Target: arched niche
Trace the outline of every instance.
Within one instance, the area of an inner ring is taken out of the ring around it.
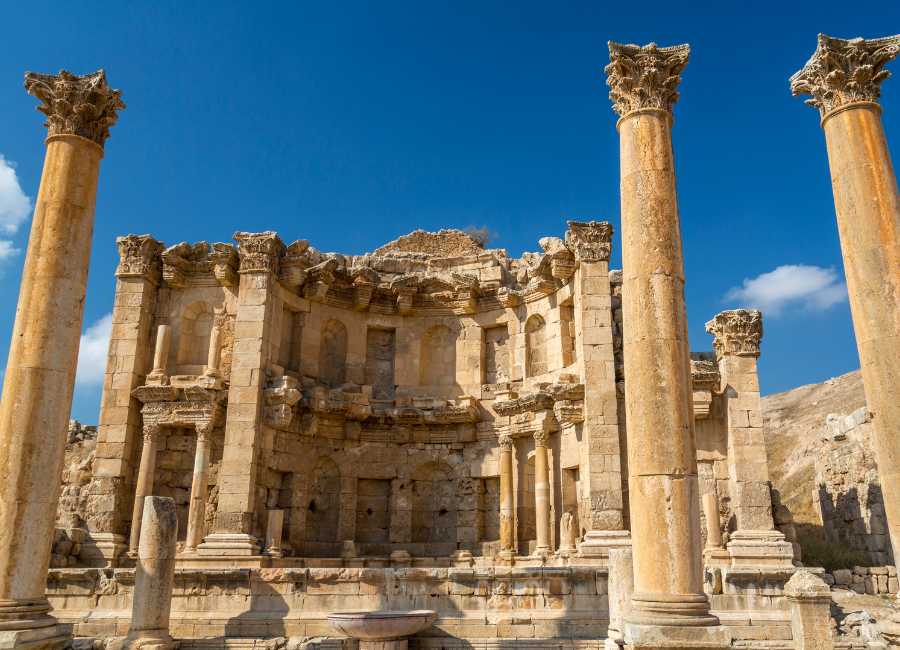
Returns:
[[[411,538],[412,543],[447,544],[456,549],[457,531],[457,487],[452,468],[443,462],[427,462],[417,468],[411,476],[411,503],[412,507],[411,520],[412,525]]]
[[[347,329],[341,321],[334,319],[330,319],[323,326],[321,332],[321,339],[319,351],[319,381],[326,386],[336,388],[344,384],[346,380],[346,364],[348,341]]]
[[[201,372],[208,360],[209,344],[214,318],[213,310],[203,301],[195,301],[184,308],[181,315],[178,334],[179,339],[176,360],[177,366],[193,366],[193,369],[186,369],[182,372]]]
[[[456,353],[457,333],[444,325],[435,325],[427,330],[422,338],[421,343],[419,373],[419,386],[452,386],[456,384]]]
[[[526,376],[531,377],[541,375],[547,372],[547,360],[545,334],[546,328],[544,319],[539,315],[535,314],[528,318],[525,325],[526,363]]]

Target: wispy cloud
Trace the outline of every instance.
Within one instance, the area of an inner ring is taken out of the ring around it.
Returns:
[[[741,306],[762,309],[768,316],[778,316],[785,308],[796,307],[818,311],[823,311],[847,299],[847,290],[846,285],[835,269],[808,265],[782,265],[769,272],[761,274],[757,277],[744,279],[741,286],[731,288],[724,297],[727,302],[737,302]]]
[[[81,337],[76,375],[76,385],[85,386],[102,384],[106,368],[110,335],[112,326],[112,314],[107,314],[89,326]]]
[[[14,235],[30,215],[32,208],[31,200],[22,189],[17,176],[14,164],[0,154],[0,234],[7,236]],[[20,252],[9,239],[0,239],[0,263],[16,255]]]

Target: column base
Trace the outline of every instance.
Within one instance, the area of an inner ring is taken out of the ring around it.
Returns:
[[[726,547],[731,559],[731,567],[742,569],[753,567],[780,568],[789,568],[793,567],[794,556],[792,543],[788,542],[780,531],[774,530],[739,530],[732,533]]]
[[[625,628],[625,646],[645,650],[653,650],[657,649],[666,650],[713,650],[730,648],[732,643],[732,634],[726,627],[719,625],[704,626],[662,625],[646,625],[626,623]]]
[[[89,532],[86,540],[82,545],[80,557],[83,562],[93,568],[109,568],[118,566],[119,559],[127,549],[127,539],[122,535],[113,533],[95,532]]]
[[[624,530],[593,530],[586,533],[584,539],[578,546],[578,550],[581,556],[595,558],[608,558],[610,548],[626,547],[631,545],[630,531]]]
[[[134,634],[130,634],[122,641],[121,650],[176,650],[178,643],[169,635],[167,630],[144,630]]]
[[[257,539],[251,535],[244,533],[212,533],[205,538],[202,543],[197,546],[197,554],[201,556],[255,556],[260,554],[260,547]]]
[[[0,630],[0,650],[59,650],[72,641],[71,635],[61,624],[55,623],[49,626],[38,628],[18,630]]]
[[[394,640],[375,641],[365,640],[359,640],[359,650],[408,650],[408,639],[396,639]]]
[[[628,624],[640,626],[663,627],[706,627],[717,626],[719,622],[718,618],[710,614],[708,598],[705,593],[677,595],[634,592],[632,596],[630,612],[625,616],[626,628]]]

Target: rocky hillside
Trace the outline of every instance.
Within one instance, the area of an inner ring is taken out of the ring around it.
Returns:
[[[820,521],[813,502],[816,486],[815,455],[822,445],[822,439],[826,432],[826,420],[830,414],[848,415],[866,405],[860,371],[855,371],[817,384],[812,384],[764,397],[762,401],[766,440],[771,480],[780,497],[781,503],[787,506],[798,524],[816,524]]]

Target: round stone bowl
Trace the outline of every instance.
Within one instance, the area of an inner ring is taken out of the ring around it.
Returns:
[[[337,612],[329,614],[327,618],[331,624],[337,631],[350,637],[365,641],[385,641],[401,639],[415,634],[431,626],[438,615],[433,610],[387,611],[363,611]]]

